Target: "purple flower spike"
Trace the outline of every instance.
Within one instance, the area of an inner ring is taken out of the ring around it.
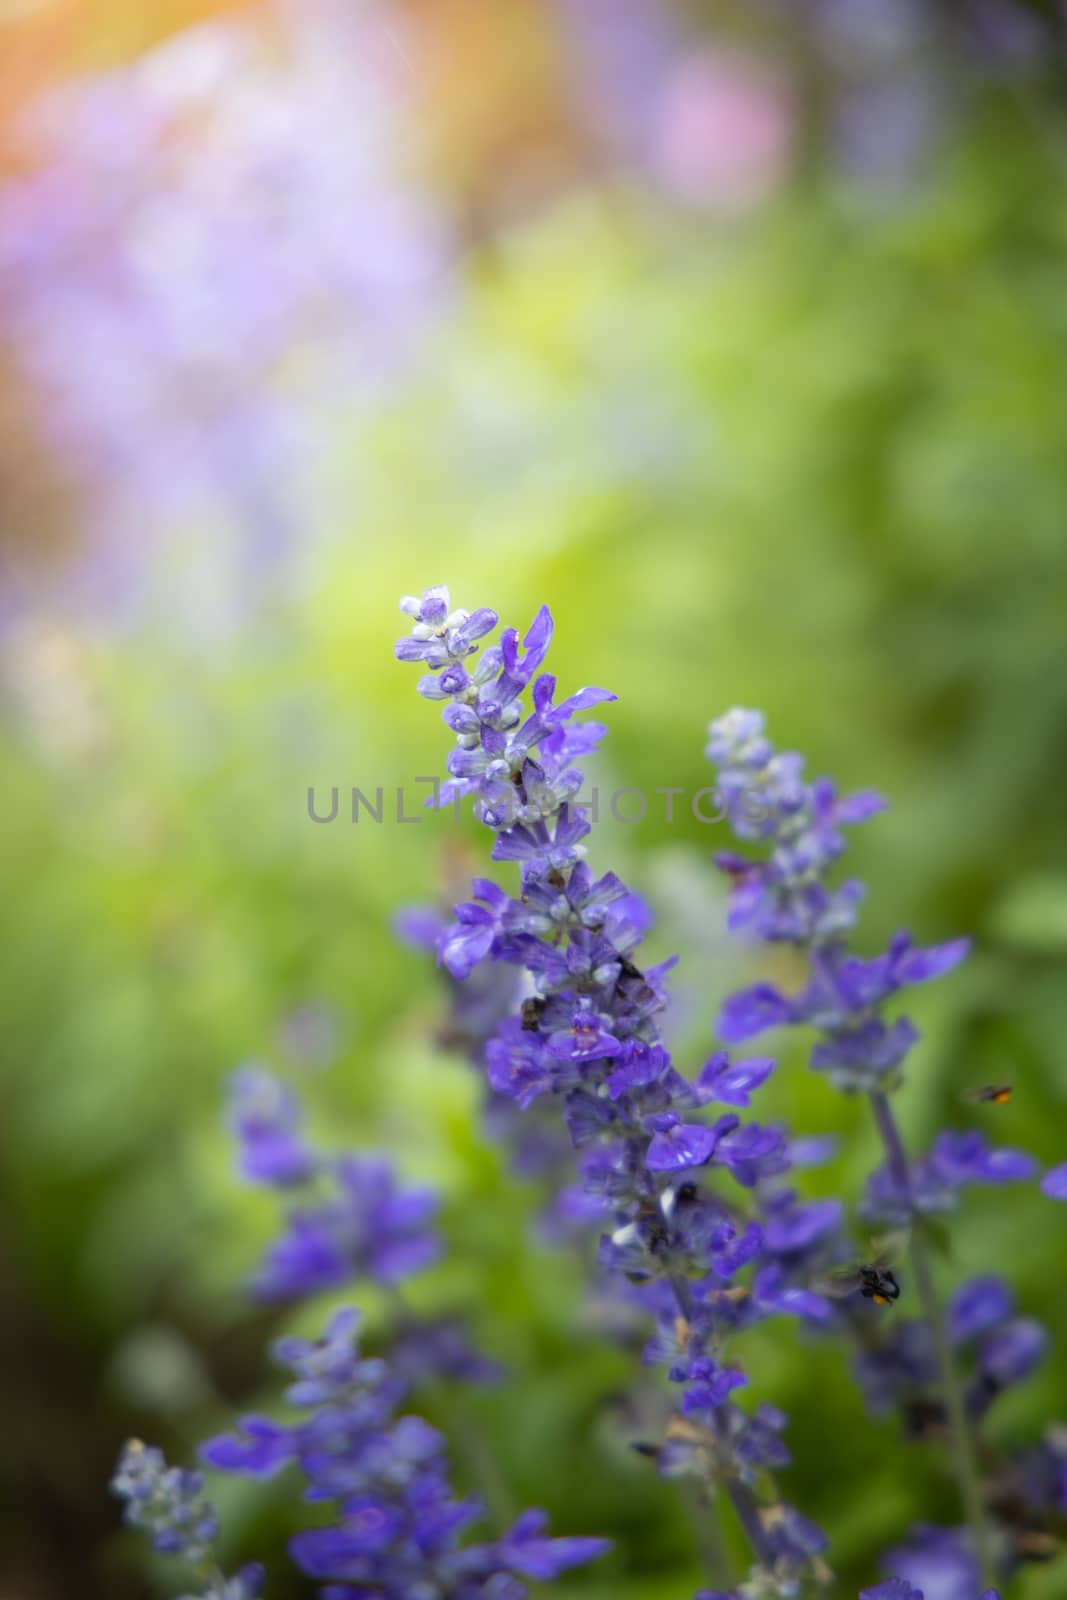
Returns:
[[[214,1547],[221,1528],[213,1505],[204,1496],[204,1476],[198,1471],[168,1466],[162,1452],[135,1439],[125,1445],[109,1487],[125,1504],[124,1521],[150,1535],[152,1546],[158,1553],[178,1558],[199,1574],[214,1568],[216,1575],[204,1600],[256,1600],[264,1579],[264,1569],[257,1564],[248,1564],[229,1580],[217,1571]]]
[[[811,1065],[844,1091],[878,1092],[892,1086],[919,1033],[907,1017],[886,1020],[879,1008],[902,988],[941,977],[960,963],[969,951],[968,940],[958,939],[925,949],[915,946],[907,933],[897,933],[885,953],[872,959],[854,956],[846,943],[863,895],[863,885],[849,879],[833,888],[830,878],[846,845],[841,828],[866,820],[882,809],[881,797],[866,791],[841,799],[829,779],[805,780],[802,757],[773,750],[757,713],[735,709],[711,725],[708,753],[718,769],[719,791],[737,838],[766,843],[762,859],[724,852],[717,860],[731,881],[729,928],[775,943],[786,942],[809,952],[809,982],[797,995],[785,995],[769,983],[758,984],[727,998],[720,1019],[720,1033],[730,1042],[740,1042],[774,1025],[810,1024],[820,1032],[811,1052]]]
[[[790,1167],[791,1145],[782,1129],[742,1125],[732,1110],[707,1126],[686,1115],[713,1102],[743,1110],[774,1068],[770,1058],[713,1056],[694,1083],[681,1076],[663,1042],[660,1022],[672,960],[649,966],[638,948],[651,919],[647,907],[611,872],[596,878],[584,860],[591,823],[579,800],[583,776],[571,763],[595,746],[605,729],[572,719],[612,698],[604,689],[583,689],[558,699],[555,676],[541,669],[553,631],[550,613],[542,606],[523,638],[511,627],[454,693],[448,675],[461,661],[447,655],[447,617],[442,656],[431,639],[416,639],[435,678],[419,690],[436,698],[453,697],[442,713],[458,744],[446,761],[453,796],[469,795],[493,835],[492,858],[519,866],[517,893],[479,891],[438,944],[452,973],[466,980],[496,962],[522,970],[528,989],[518,1014],[507,1018],[483,1051],[492,1088],[520,1107],[559,1108],[578,1161],[579,1185],[565,1189],[553,1221],[597,1225],[599,1267],[647,1291],[659,1330],[648,1359],[665,1359],[671,1380],[688,1385],[681,1404],[722,1442],[672,1438],[656,1453],[661,1475],[736,1471],[743,1483],[789,1459],[780,1435],[785,1419],[766,1406],[746,1417],[728,1399],[744,1375],[720,1362],[721,1340],[735,1329],[778,1313],[826,1322],[833,1308],[807,1288],[821,1252],[832,1258],[840,1209],[833,1200],[804,1209],[770,1183]],[[786,1507],[764,1539],[759,1576],[784,1594],[804,1587],[824,1535]],[[737,1041],[771,1026],[797,1020],[793,1002],[766,983],[748,991],[728,1008],[723,1036]],[[874,812],[869,796],[842,802],[823,784],[813,798],[820,840],[836,854],[836,827]],[[734,720],[729,737],[742,740],[745,774],[755,775],[773,754],[753,713]],[[782,815],[799,815],[807,793],[799,761],[785,758],[774,771]],[[767,812],[750,811],[741,778],[725,802],[755,837],[769,837]],[[820,902],[823,926],[848,918],[860,898],[855,884]],[[704,1183],[701,1169],[713,1163],[748,1194],[740,1207]],[[874,992],[889,982],[888,959],[851,974],[853,988]],[[738,890],[756,919],[772,915],[769,898],[754,878]],[[560,1566],[532,1560],[528,1552],[509,1569],[519,1576],[551,1576]],[[806,844],[793,840],[789,868],[810,876],[816,863]],[[727,1287],[727,1279],[754,1267],[752,1286]],[[898,1034],[873,1041],[882,1054],[902,1047]],[[778,1250],[770,1252],[763,1223],[773,1214]],[[520,1600],[506,1586],[498,1600]]]

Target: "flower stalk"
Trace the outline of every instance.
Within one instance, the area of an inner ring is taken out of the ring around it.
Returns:
[[[927,1242],[919,1225],[909,1230],[908,1250],[917,1296],[931,1333],[947,1417],[949,1445],[962,1509],[971,1532],[983,1584],[992,1584],[993,1573],[989,1533],[976,1454],[974,1432],[966,1408],[945,1323],[945,1317],[936,1291]],[[908,1163],[902,1137],[887,1094],[876,1092],[869,1096],[872,1111],[886,1153],[887,1163],[898,1185],[905,1189],[910,1181]]]

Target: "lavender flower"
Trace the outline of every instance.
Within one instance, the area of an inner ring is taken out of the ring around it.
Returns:
[[[544,1514],[529,1510],[497,1541],[461,1544],[463,1530],[483,1514],[477,1502],[457,1499],[449,1482],[442,1437],[419,1416],[396,1414],[414,1379],[435,1375],[491,1378],[493,1368],[472,1354],[456,1322],[421,1323],[404,1316],[392,1364],[360,1352],[360,1312],[346,1308],[333,1313],[320,1340],[282,1337],[272,1349],[292,1377],[284,1397],[300,1418],[284,1423],[256,1413],[242,1418],[236,1430],[210,1439],[200,1448],[204,1461],[218,1470],[267,1479],[294,1465],[305,1479],[307,1501],[333,1503],[333,1521],[295,1534],[289,1546],[295,1561],[312,1578],[323,1580],[322,1600],[345,1600],[371,1592],[382,1600],[523,1600],[526,1579],[545,1581],[599,1556],[608,1546],[601,1538],[548,1538]],[[239,1139],[245,1175],[285,1188],[299,1174],[327,1174],[348,1196],[290,1216],[287,1234],[267,1260],[292,1292],[304,1293],[361,1270],[387,1283],[426,1253],[425,1223],[435,1197],[396,1189],[388,1164],[372,1158],[323,1158],[303,1142],[302,1111],[295,1097],[260,1070],[244,1071],[233,1080],[230,1122]],[[182,1555],[208,1582],[202,1600],[254,1600],[262,1573],[253,1567],[226,1581],[210,1563],[209,1552],[218,1527],[199,1472],[169,1471],[160,1454],[135,1443],[128,1446],[113,1486],[128,1502],[127,1520],[151,1529],[157,1549]]]
[[[945,1132],[937,1137],[929,1153],[911,1164],[906,1181],[902,1172],[887,1164],[872,1175],[860,1210],[870,1220],[895,1225],[953,1210],[960,1190],[973,1183],[995,1185],[1028,1179],[1036,1170],[1037,1163],[1026,1152],[990,1148],[983,1135],[975,1129],[965,1133]]]
[[[703,1181],[723,1174],[762,1202],[764,1186],[789,1167],[788,1142],[782,1130],[743,1123],[735,1111],[705,1123],[699,1112],[714,1101],[743,1108],[774,1066],[767,1058],[737,1063],[718,1053],[693,1084],[675,1070],[656,1020],[666,1004],[665,976],[673,962],[642,968],[635,960],[643,929],[626,886],[612,872],[596,878],[584,860],[590,823],[578,800],[583,774],[573,763],[603,736],[602,726],[575,721],[579,713],[614,697],[603,689],[585,688],[556,704],[554,677],[540,671],[552,634],[552,615],[542,606],[524,636],[509,628],[472,669],[467,664],[496,620],[493,612],[454,610],[442,585],[400,602],[414,623],[411,637],[397,641],[396,657],[430,667],[417,686],[423,697],[443,703],[442,718],[457,737],[441,799],[470,797],[477,816],[494,832],[493,860],[519,864],[521,893],[513,897],[490,880],[474,879],[473,894],[438,940],[439,960],[462,982],[489,962],[523,969],[534,988],[517,1017],[506,1019],[485,1050],[490,1083],[522,1108],[549,1097],[560,1107],[578,1160],[580,1186],[568,1201],[573,1212],[611,1219],[597,1252],[600,1266],[632,1284],[645,1285],[661,1329],[651,1359],[668,1346],[663,1323],[679,1318],[684,1357],[671,1365],[684,1425],[656,1452],[661,1471],[723,1480],[744,1523],[764,1578],[787,1589],[811,1564],[825,1538],[785,1508],[772,1524],[760,1516],[751,1487],[766,1468],[789,1458],[779,1436],[785,1419],[762,1408],[748,1416],[729,1399],[744,1375],[720,1362],[722,1336],[766,1314],[809,1309],[789,1302],[789,1272],[779,1255],[764,1298],[722,1288],[738,1271],[762,1257],[765,1241],[757,1206],[738,1202]]]
[[[903,1064],[920,1035],[908,1017],[887,1018],[885,1007],[902,990],[949,973],[965,956],[969,945],[961,938],[921,950],[906,932],[896,933],[885,953],[870,959],[854,955],[847,940],[865,890],[855,879],[833,886],[831,875],[845,849],[844,829],[877,814],[884,802],[871,790],[841,798],[830,779],[806,780],[801,756],[773,750],[758,712],[735,709],[711,724],[708,755],[718,768],[720,792],[735,835],[767,847],[759,860],[729,852],[717,858],[732,882],[730,927],[770,942],[786,942],[807,951],[808,981],[793,995],[765,981],[732,996],[724,1004],[719,1030],[730,1043],[746,1040],[774,1026],[804,1024],[818,1032],[809,1063],[843,1091],[867,1093],[887,1159],[869,1182],[860,1211],[868,1219],[910,1229],[909,1249],[924,1320],[898,1326],[890,1337],[863,1344],[857,1372],[872,1407],[900,1404],[908,1427],[918,1433],[948,1427],[962,1502],[972,1531],[958,1596],[970,1598],[991,1568],[991,1554],[972,1438],[974,1423],[1003,1387],[1026,1375],[1044,1349],[1044,1333],[1032,1320],[1011,1318],[1005,1290],[987,1282],[963,1289],[945,1324],[937,1298],[925,1240],[933,1218],[954,1208],[960,1189],[973,1183],[1000,1184],[1029,1178],[1037,1166],[1024,1152],[990,1148],[981,1133],[945,1131],[922,1158],[909,1162],[887,1094],[901,1084]],[[927,1558],[963,1561],[959,1538],[923,1543]],[[957,1379],[954,1359],[979,1334],[969,1388]],[[901,1580],[923,1581],[905,1564],[893,1568]]]
[[[388,1161],[377,1155],[323,1155],[305,1142],[302,1109],[295,1095],[261,1068],[244,1068],[231,1081],[229,1122],[239,1142],[239,1167],[246,1178],[287,1191],[299,1185],[306,1196],[288,1210],[284,1232],[269,1248],[252,1284],[255,1293],[264,1300],[296,1299],[349,1284],[359,1276],[391,1286],[431,1264],[439,1255],[440,1243],[431,1229],[437,1207],[436,1195],[421,1187],[402,1187]]]
[[[126,1503],[125,1522],[149,1533],[156,1552],[176,1557],[190,1567],[202,1585],[197,1600],[255,1600],[261,1589],[264,1571],[259,1565],[248,1565],[228,1580],[214,1564],[213,1547],[220,1528],[214,1508],[204,1496],[204,1475],[197,1471],[168,1467],[162,1452],[133,1438],[124,1446],[110,1489]]]
[[[37,99],[20,129],[27,159],[19,176],[0,185],[0,316],[45,435],[90,488],[91,557],[73,577],[74,597],[111,610],[149,577],[138,557],[199,522],[227,519],[243,547],[227,562],[228,540],[209,539],[196,549],[201,564],[215,562],[212,587],[238,613],[307,537],[304,510],[317,464],[332,444],[320,418],[394,381],[409,365],[451,295],[451,231],[439,207],[399,160],[413,85],[396,44],[397,18],[375,19],[375,8],[308,0],[273,10],[274,47],[265,51],[256,21],[231,15],[190,26],[130,63],[67,82]],[[195,597],[199,637],[204,621],[203,590]],[[167,588],[169,616],[182,598]]]
[[[442,1437],[419,1416],[395,1414],[407,1385],[384,1361],[364,1358],[358,1349],[359,1313],[350,1308],[334,1313],[320,1341],[287,1338],[275,1343],[274,1356],[294,1374],[285,1398],[304,1415],[294,1423],[276,1423],[257,1415],[243,1419],[237,1432],[210,1440],[201,1448],[205,1461],[220,1470],[270,1477],[292,1462],[307,1481],[305,1499],[334,1503],[334,1522],[295,1534],[289,1545],[295,1562],[310,1577],[325,1581],[322,1600],[337,1600],[369,1590],[391,1600],[426,1594],[445,1600],[522,1600],[526,1579],[549,1580],[602,1554],[609,1546],[602,1538],[547,1538],[543,1513],[528,1511],[499,1540],[471,1545],[459,1543],[462,1532],[483,1513],[476,1501],[456,1499],[450,1484]]]

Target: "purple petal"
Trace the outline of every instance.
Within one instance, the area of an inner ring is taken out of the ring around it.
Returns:
[[[844,824],[855,824],[860,823],[885,810],[888,806],[885,797],[875,790],[862,790],[844,797],[834,807],[834,820]]]
[[[769,1028],[789,1022],[792,1008],[786,997],[770,984],[762,983],[736,993],[727,999],[721,1011],[717,1030],[721,1038],[728,1043],[740,1042]]]
[[[202,1459],[219,1470],[248,1473],[257,1476],[271,1476],[293,1456],[297,1441],[291,1432],[263,1417],[251,1416],[241,1420],[238,1433],[217,1436],[204,1442],[198,1451]]]
[[[1041,1179],[1040,1188],[1045,1195],[1056,1200],[1067,1202],[1067,1163],[1063,1163],[1048,1170]]]
[[[502,1563],[509,1569],[533,1580],[550,1581],[568,1568],[597,1558],[610,1548],[610,1540],[586,1537],[552,1538],[544,1536],[547,1520],[543,1512],[532,1510],[523,1513],[499,1542],[499,1555]]]
[[[463,625],[462,632],[470,641],[482,637],[496,626],[498,619],[498,614],[490,608],[477,608]]]
[[[1005,1282],[996,1276],[983,1276],[964,1284],[954,1295],[950,1304],[948,1316],[950,1334],[954,1343],[963,1343],[1010,1317],[1014,1309],[1012,1297]]]
[[[653,1171],[677,1171],[702,1164],[708,1160],[716,1144],[716,1136],[712,1129],[700,1125],[680,1124],[667,1131],[655,1135],[650,1143],[646,1157],[646,1166]]]
[[[1020,1381],[1028,1375],[1042,1358],[1048,1343],[1048,1336],[1042,1324],[1032,1318],[1017,1318],[992,1332],[982,1344],[979,1357],[981,1369],[1001,1386]]]
[[[909,984],[929,981],[953,969],[965,959],[971,947],[971,941],[965,937],[924,949],[912,948],[904,953],[894,963],[894,975],[900,983]]]
[[[750,1105],[750,1094],[764,1083],[774,1070],[776,1063],[772,1058],[752,1058],[732,1063],[725,1062],[719,1057],[713,1057],[702,1072],[699,1081],[700,1087],[706,1091],[713,1100],[743,1109]]]

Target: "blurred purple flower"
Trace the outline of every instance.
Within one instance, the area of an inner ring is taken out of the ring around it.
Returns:
[[[69,583],[77,594],[113,604],[144,585],[154,554],[168,541],[167,602],[177,607],[192,528],[195,557],[215,570],[213,589],[236,607],[269,584],[278,562],[295,558],[303,506],[340,404],[374,392],[411,358],[449,293],[451,246],[441,217],[400,168],[413,85],[395,45],[387,47],[384,9],[310,0],[280,12],[278,36],[269,43],[253,20],[215,19],[193,26],[129,64],[54,89],[32,107],[24,125],[28,170],[0,190],[0,313],[50,442],[89,488],[89,552]],[[192,598],[203,617],[205,588],[201,564]]]

